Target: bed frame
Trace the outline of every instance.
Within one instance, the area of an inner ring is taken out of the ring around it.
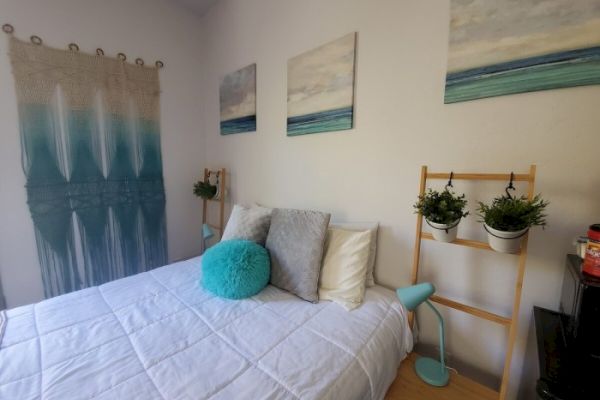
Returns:
[[[429,299],[443,305],[501,325],[509,328],[509,335],[500,389],[498,393],[498,398],[504,400],[507,394],[512,356],[516,339],[522,287],[527,256],[528,232],[523,238],[521,250],[518,254],[518,264],[517,277],[514,289],[514,296],[512,313],[509,317],[495,314],[485,310],[435,295]],[[452,173],[438,173],[428,172],[427,166],[422,166],[421,173],[419,194],[424,195],[428,180],[444,180],[448,179],[455,180],[494,181],[515,181],[528,182],[528,199],[533,199],[536,170],[536,165],[531,165],[529,173],[525,174]],[[422,215],[418,214],[411,280],[413,285],[418,282],[419,266],[422,240],[433,240],[433,235],[422,231],[423,221]],[[472,248],[495,251],[486,243],[473,240],[459,238],[450,244],[465,246]],[[411,328],[413,321],[413,315],[411,315]]]

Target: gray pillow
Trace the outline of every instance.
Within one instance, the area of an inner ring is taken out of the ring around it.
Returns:
[[[235,205],[228,221],[221,239],[222,240],[240,239],[253,241],[259,244],[264,245],[268,233],[271,220],[272,209],[256,206],[249,208],[239,205]]]
[[[330,214],[314,211],[286,209],[273,209],[271,224],[266,242],[266,248],[270,251],[271,259],[271,283],[275,286],[288,291],[306,300],[313,302],[318,302],[318,284],[323,254],[324,243],[330,218]]]

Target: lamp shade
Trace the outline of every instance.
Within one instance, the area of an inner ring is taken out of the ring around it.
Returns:
[[[397,296],[400,301],[409,311],[413,311],[415,309],[423,302],[429,298],[435,291],[435,287],[430,283],[423,283],[403,288],[396,289]]]
[[[207,240],[213,237],[214,236],[214,232],[211,227],[207,224],[203,224],[202,228],[203,238],[205,240]]]

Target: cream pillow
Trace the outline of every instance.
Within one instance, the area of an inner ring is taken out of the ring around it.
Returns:
[[[332,222],[329,228],[335,228],[356,231],[368,231],[371,233],[369,257],[366,274],[366,286],[371,287],[375,285],[374,276],[374,270],[376,258],[377,246],[377,239],[379,224],[376,222],[348,222],[344,223],[336,222]]]
[[[331,300],[341,305],[349,311],[358,307],[363,301],[365,290],[366,271],[368,266],[371,237],[371,231],[354,231],[329,227],[325,247],[325,255],[323,259],[323,265],[319,281],[319,299],[324,300]]]

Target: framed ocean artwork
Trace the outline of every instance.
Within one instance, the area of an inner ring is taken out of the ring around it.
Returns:
[[[288,61],[288,99],[287,136],[296,136],[320,132],[347,130],[353,128],[356,37],[356,33],[352,33],[317,48],[297,56]]]
[[[451,13],[448,60],[444,103],[453,103],[495,96],[577,86],[600,84],[600,0],[451,0]]]
[[[220,131],[221,135],[226,135],[245,132],[252,132],[256,131],[256,64],[252,64],[225,76],[220,83]]]

